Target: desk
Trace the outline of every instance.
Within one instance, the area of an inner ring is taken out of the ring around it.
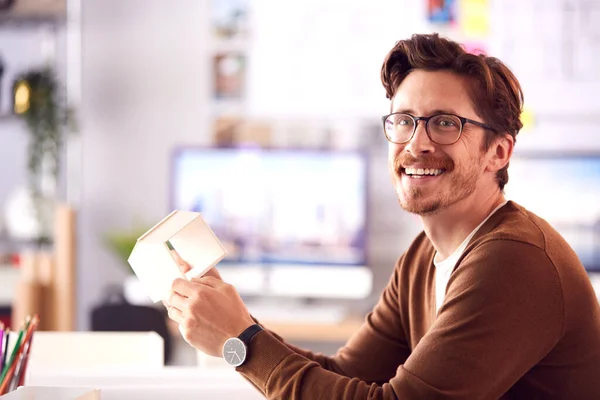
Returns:
[[[92,387],[101,389],[101,400],[141,399],[148,400],[166,400],[174,398],[179,400],[194,399],[224,399],[257,400],[264,399],[261,393],[232,368],[227,367],[208,369],[203,369],[192,367],[141,368],[120,368],[76,369],[67,371],[39,370],[28,374],[26,383],[30,386],[51,386]]]
[[[260,321],[263,326],[279,335],[287,341],[324,342],[346,342],[354,332],[355,332],[363,325],[363,320],[356,318],[350,318],[338,324],[310,323],[298,323],[300,324],[265,321]]]
[[[287,341],[318,342],[346,342],[354,332],[355,332],[363,325],[363,319],[353,317],[336,324],[324,323],[292,323],[277,321],[260,320],[261,325],[279,335]],[[170,333],[177,337],[180,335],[177,323],[169,319],[168,324]]]

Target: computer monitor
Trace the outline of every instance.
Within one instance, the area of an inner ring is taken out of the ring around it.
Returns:
[[[199,211],[227,249],[228,256],[219,264],[219,269],[244,294],[313,297],[361,298],[369,295],[371,288],[371,273],[367,265],[366,231],[367,227],[367,158],[363,153],[351,151],[182,147],[176,150],[173,157],[171,209]]]
[[[561,234],[575,251],[588,272],[600,272],[600,154],[514,154],[508,170],[509,180],[505,188],[507,197],[522,205],[546,220]]]

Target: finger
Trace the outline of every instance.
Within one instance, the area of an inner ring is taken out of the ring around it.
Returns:
[[[221,277],[219,272],[216,267],[213,267],[204,274],[203,276],[209,276],[214,277],[220,280],[222,280],[222,277]]]
[[[192,269],[190,265],[185,261],[184,261],[175,249],[169,251],[173,259],[176,263],[181,272],[185,274],[186,273]]]
[[[176,278],[171,285],[171,290],[185,297],[190,297],[193,293],[197,291],[197,285],[192,282],[182,278]]]
[[[168,315],[170,319],[178,323],[178,324],[182,324],[184,319],[183,316],[183,312],[174,307],[170,307],[168,310]]]
[[[205,276],[194,278],[193,277],[192,282],[211,287],[216,289],[221,287],[226,284],[221,280],[213,276],[209,276],[203,275]]]
[[[179,310],[183,310],[187,307],[189,302],[189,298],[185,297],[180,294],[176,292],[171,292],[171,293],[167,301],[168,305],[169,303],[169,308],[175,308]]]

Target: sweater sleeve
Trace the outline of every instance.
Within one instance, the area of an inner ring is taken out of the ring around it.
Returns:
[[[355,378],[365,382],[382,384],[389,381],[395,374],[398,365],[403,364],[411,353],[404,334],[398,308],[398,267],[397,267],[373,310],[366,318],[365,322],[358,331],[354,333],[345,346],[339,349],[335,355],[331,357],[301,349],[286,342],[274,332],[269,331],[270,337],[276,339],[295,354],[314,362],[321,368],[346,377]],[[255,351],[260,352],[260,347]]]
[[[320,364],[294,351],[268,332],[259,333],[251,345],[249,361],[237,369],[270,399],[443,399],[453,398],[485,399],[500,398],[530,369],[550,351],[560,338],[563,330],[563,303],[560,282],[554,267],[542,250],[525,243],[496,240],[481,245],[466,256],[454,272],[448,286],[446,299],[435,322],[404,363],[398,362],[395,376],[384,383],[374,381],[370,383],[358,375],[344,376],[326,369]],[[388,363],[394,352],[382,343],[376,357],[363,359],[350,358],[338,365],[345,371],[377,369],[380,363]],[[369,348],[368,340],[375,340],[370,333],[357,342],[350,341],[350,354],[355,346]],[[368,323],[361,331],[378,332]],[[394,328],[378,326],[386,333]]]

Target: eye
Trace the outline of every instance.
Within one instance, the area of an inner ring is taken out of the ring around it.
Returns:
[[[414,121],[413,120],[410,116],[402,114],[398,114],[395,118],[395,125],[398,126],[410,126],[414,125]]]
[[[458,130],[460,129],[461,124],[460,120],[456,117],[452,115],[439,115],[432,118],[430,122],[432,124],[433,128],[442,131],[446,132]]]
[[[437,124],[442,127],[451,127],[456,126],[456,122],[449,118],[441,118],[437,121],[436,122]]]

